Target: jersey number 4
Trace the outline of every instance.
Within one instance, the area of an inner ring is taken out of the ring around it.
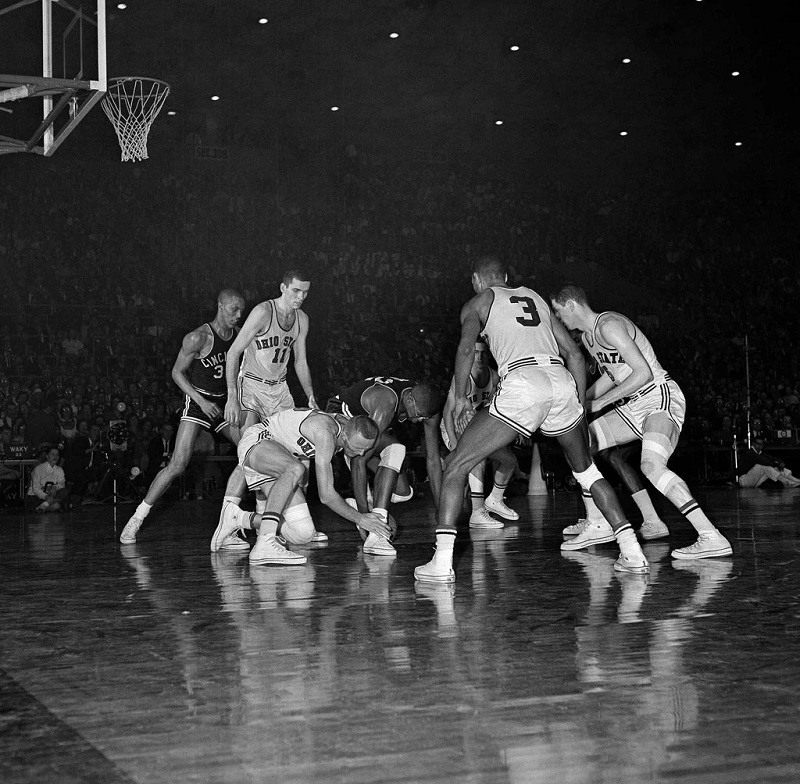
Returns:
[[[540,325],[541,319],[536,308],[534,300],[528,297],[511,296],[508,301],[513,304],[522,303],[522,311],[527,314],[527,317],[516,317],[516,321],[520,324],[527,327],[535,327]]]

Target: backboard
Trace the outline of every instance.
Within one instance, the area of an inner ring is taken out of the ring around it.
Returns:
[[[0,0],[0,153],[29,152],[51,156],[104,94],[107,88],[105,0],[92,0],[86,9],[65,0]]]

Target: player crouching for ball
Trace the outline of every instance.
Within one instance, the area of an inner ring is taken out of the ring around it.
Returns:
[[[233,502],[225,502],[219,524],[212,538],[211,551],[218,551],[226,537],[239,528],[258,530],[257,540],[249,555],[250,564],[260,565],[305,564],[308,558],[285,548],[278,537],[290,544],[302,545],[310,542],[316,532],[303,491],[306,481],[306,466],[300,461],[314,459],[318,492],[321,501],[333,511],[374,536],[390,538],[393,533],[389,524],[376,514],[357,512],[335,490],[331,461],[335,453],[342,451],[349,458],[359,457],[372,448],[378,436],[378,428],[373,420],[365,416],[347,417],[305,408],[295,408],[280,412],[245,430],[237,448],[239,461],[250,489],[263,491],[267,497],[264,514],[245,512]]]

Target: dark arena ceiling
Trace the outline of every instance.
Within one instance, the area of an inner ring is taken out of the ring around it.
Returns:
[[[656,173],[712,177],[717,173],[774,178],[794,177],[797,165],[793,108],[797,98],[796,70],[788,3],[767,5],[737,0],[271,0],[128,0],[124,9],[108,1],[109,76],[146,75],[169,81],[173,90],[151,136],[153,146],[190,140],[204,144],[258,147],[287,146],[310,151],[349,146],[397,160],[422,148],[432,155],[537,167],[564,176],[614,173],[645,178]],[[98,108],[76,133],[108,140],[110,128]]]

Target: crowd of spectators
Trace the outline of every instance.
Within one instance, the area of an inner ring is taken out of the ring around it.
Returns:
[[[60,161],[62,176],[30,175],[21,161],[0,184],[0,419],[3,449],[38,453],[50,443],[68,448],[78,433],[107,432],[110,421],[125,419],[130,427],[130,463],[142,462],[148,438],[175,415],[183,401],[169,374],[183,334],[214,315],[214,293],[226,286],[240,289],[250,305],[276,294],[283,269],[300,266],[311,275],[309,355],[319,400],[364,376],[397,374],[428,380],[446,388],[452,369],[460,306],[471,294],[467,260],[486,251],[509,262],[512,281],[531,285],[543,294],[559,280],[572,279],[588,289],[594,309],[621,309],[647,331],[663,362],[687,392],[689,415],[684,433],[685,442],[725,446],[752,433],[794,444],[800,424],[800,360],[793,350],[800,323],[794,303],[800,291],[794,232],[796,201],[785,194],[678,193],[600,192],[542,182],[517,183],[486,167],[464,174],[444,166],[377,163],[349,148],[341,166],[318,167],[299,183],[247,172],[247,163],[212,170],[178,161],[170,172],[146,167],[86,169],[80,162]]]

